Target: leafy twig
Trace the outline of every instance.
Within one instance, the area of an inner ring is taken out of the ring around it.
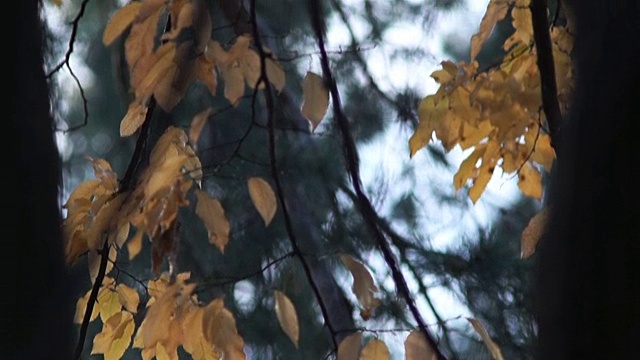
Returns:
[[[264,93],[267,109],[268,142],[269,144],[268,149],[270,160],[270,165],[272,177],[274,181],[275,189],[279,204],[283,214],[287,234],[292,247],[293,252],[300,261],[310,285],[318,303],[326,325],[330,333],[332,342],[335,350],[337,351],[338,345],[336,338],[336,333],[329,314],[329,310],[324,302],[318,285],[313,277],[311,268],[300,249],[293,227],[284,196],[284,191],[280,179],[277,161],[275,143],[275,132],[273,115],[274,105],[274,101],[271,86],[267,78],[266,62],[267,56],[262,46],[257,25],[256,8],[256,0],[251,0],[250,7],[250,15],[255,44],[260,57],[260,76],[258,80],[258,86],[261,82],[264,86]]]
[[[434,351],[439,359],[446,359],[439,349],[412,297],[410,290],[396,260],[392,250],[376,222],[377,213],[363,190],[359,173],[359,161],[355,143],[350,131],[348,120],[342,110],[339,92],[331,71],[325,46],[324,35],[325,25],[322,16],[322,8],[319,0],[311,0],[309,9],[312,25],[321,54],[321,65],[325,81],[331,95],[334,115],[342,136],[344,156],[347,164],[347,170],[351,178],[352,185],[357,196],[357,207],[380,249],[386,262],[390,269],[398,291],[405,301],[419,328],[423,334],[426,341]]]
[[[96,303],[99,291],[105,277],[108,260],[109,248],[109,243],[107,238],[105,238],[101,254],[101,259],[97,275],[94,281],[93,287],[88,300],[87,305],[81,326],[78,342],[75,350],[74,359],[78,360],[81,356],[84,347],[84,343],[86,338],[89,324],[95,303]]]

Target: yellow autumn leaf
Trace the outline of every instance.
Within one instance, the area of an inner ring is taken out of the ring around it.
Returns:
[[[442,129],[446,129],[448,124],[442,124],[447,116],[449,102],[447,98],[443,99],[436,103],[436,99],[434,95],[429,95],[421,100],[418,109],[419,124],[416,130],[409,140],[410,156],[414,156],[416,152],[424,147],[429,143],[436,128]]]
[[[92,349],[91,354],[103,354],[105,360],[117,360],[121,358],[129,347],[135,327],[135,323],[132,314],[126,311],[122,311],[115,314],[104,323],[102,331],[95,336]]]
[[[247,182],[249,193],[253,204],[263,219],[265,226],[269,225],[273,218],[277,209],[277,200],[274,192],[268,182],[259,177],[250,177]]]
[[[550,211],[548,207],[544,207],[531,218],[521,235],[521,250],[520,257],[523,259],[527,258],[534,254],[537,244],[542,236],[544,235],[549,217],[549,213]]]
[[[102,256],[100,252],[96,250],[93,250],[88,252],[87,256],[88,260],[88,264],[87,264],[92,285],[95,281],[99,271],[100,263],[102,260]],[[106,266],[105,275],[110,273],[113,268],[115,260],[116,262],[117,252],[115,246],[109,246],[108,258]]]
[[[532,197],[536,199],[541,200],[542,196],[542,177],[540,172],[533,166],[528,162],[519,170],[518,175],[518,186],[521,191],[524,195]]]
[[[479,334],[494,360],[504,360],[500,349],[498,345],[493,341],[480,321],[474,318],[466,318],[471,324],[475,331]]]
[[[479,144],[474,150],[465,160],[463,160],[458,170],[454,175],[453,181],[455,190],[459,190],[461,188],[466,184],[467,180],[475,175],[476,171],[476,165],[479,159],[484,155],[486,148],[486,144]]]
[[[388,348],[385,343],[381,340],[377,339],[371,339],[365,346],[362,350],[359,360],[390,360],[390,353]]]
[[[311,123],[311,131],[313,132],[324,118],[327,112],[329,101],[329,92],[322,77],[315,73],[308,71],[303,80],[303,94],[302,115]]]
[[[107,286],[103,285],[98,294],[97,302],[101,304],[100,309],[100,317],[103,322],[107,321],[110,318],[115,314],[121,311],[122,307],[121,302],[120,304],[118,293],[112,287],[112,285]]]
[[[219,200],[211,198],[205,191],[197,189],[195,192],[197,200],[196,207],[196,213],[203,222],[208,232],[209,242],[214,245],[223,253],[226,246],[229,240],[230,225],[227,219],[223,208]]]
[[[127,112],[125,116],[121,121],[120,126],[120,136],[125,137],[132,135],[141,127],[145,120],[147,115],[148,107],[140,103],[132,102],[129,106]]]
[[[337,360],[358,360],[360,352],[361,346],[361,342],[362,334],[359,330],[345,337],[340,343],[338,347],[337,354]]]
[[[490,35],[496,23],[505,18],[506,15],[509,9],[510,1],[504,0],[490,0],[485,13],[481,21],[479,31],[471,37],[471,49],[470,53],[472,62],[476,58],[482,47]]]
[[[118,284],[116,287],[116,291],[118,295],[118,300],[121,305],[128,311],[132,313],[136,313],[139,303],[139,296],[138,292],[134,289],[124,284]]]
[[[137,331],[134,341],[134,347],[143,348],[151,348],[156,346],[156,344],[168,338],[169,334],[169,327],[167,326],[170,322],[176,305],[174,292],[177,286],[173,285],[166,288],[158,298],[149,306],[145,317]]]
[[[79,324],[83,322],[84,318],[87,308],[89,298],[92,290],[86,292],[84,296],[81,297],[77,300],[75,313],[74,318],[74,323]],[[94,302],[94,306],[92,312],[89,319],[90,322],[96,319],[100,312],[100,304]]]
[[[290,299],[283,293],[275,289],[275,309],[278,320],[283,330],[291,340],[297,348],[298,347],[299,333],[299,327],[296,309]]]
[[[482,162],[478,170],[477,176],[473,179],[473,184],[469,190],[468,196],[472,201],[475,204],[486,188],[493,175],[498,158],[500,149],[500,145],[498,141],[492,138],[487,144],[487,146],[482,157]]]
[[[144,235],[144,231],[138,230],[134,236],[127,244],[127,249],[129,256],[129,260],[131,260],[137,256],[140,252],[142,247],[142,239]]]
[[[103,43],[108,46],[128,28],[134,20],[140,9],[143,3],[137,1],[133,1],[116,11],[109,21],[103,33]]]
[[[375,297],[379,290],[370,272],[364,264],[350,256],[344,254],[340,256],[343,263],[350,272],[353,278],[352,290],[356,296],[360,304],[366,311],[370,311],[379,306],[380,300]]]
[[[404,344],[405,352],[405,360],[436,360],[437,356],[434,350],[429,344],[426,339],[424,335],[421,331],[417,330],[412,330],[408,336],[405,340]]]
[[[232,313],[223,306],[222,299],[215,299],[205,307],[203,318],[203,326],[205,337],[208,341],[221,351],[225,360],[246,360],[246,355],[244,352],[244,341],[237,331],[235,320]]]
[[[191,122],[189,129],[189,141],[193,148],[193,149],[197,149],[197,144],[200,137],[201,132],[210,116],[214,110],[212,107],[208,107],[208,108],[200,112],[194,116]]]

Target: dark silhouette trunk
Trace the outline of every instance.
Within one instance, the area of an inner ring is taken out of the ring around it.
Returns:
[[[31,359],[67,359],[71,357],[72,313],[72,303],[68,297],[69,287],[63,261],[63,250],[58,195],[60,175],[60,164],[53,131],[53,122],[50,112],[49,93],[43,67],[43,40],[38,1],[22,1],[17,4],[17,13],[13,12],[15,41],[14,48],[7,56],[13,59],[13,84],[7,84],[7,92],[11,94],[12,116],[7,142],[12,147],[10,165],[5,173],[10,185],[6,187],[8,193],[5,197],[7,214],[11,214],[12,220],[5,233],[5,254],[13,260],[11,268],[3,272],[4,276],[12,279],[14,286],[12,292],[3,294],[3,354],[2,358]]]
[[[634,0],[574,2],[577,30],[575,51],[577,76],[576,92],[571,114],[561,130],[563,136],[555,174],[551,185],[550,202],[553,207],[553,216],[548,228],[548,235],[539,245],[537,270],[539,343],[536,359],[623,359],[638,358],[640,330],[640,197],[638,176],[640,170],[637,145],[637,124],[640,120],[640,66],[640,5]]]

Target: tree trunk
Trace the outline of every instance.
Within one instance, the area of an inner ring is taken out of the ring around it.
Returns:
[[[571,115],[561,131],[563,137],[558,155],[557,171],[551,184],[550,203],[553,208],[547,235],[538,248],[537,311],[540,341],[536,359],[626,359],[638,357],[640,330],[640,201],[637,175],[640,171],[635,126],[640,120],[640,66],[640,9],[637,1],[629,0],[576,2],[574,6],[577,28],[577,36],[575,48],[577,77],[576,91]]]
[[[43,68],[43,40],[38,1],[19,1],[14,23],[15,42],[13,51],[7,55],[15,60],[12,75],[14,83],[6,90],[12,94],[12,118],[7,139],[13,149],[10,161],[11,165],[5,172],[10,185],[6,187],[8,193],[5,197],[7,214],[12,214],[13,219],[5,233],[5,251],[14,261],[11,268],[2,273],[15,281],[12,293],[3,293],[3,311],[10,316],[4,317],[3,352],[8,353],[1,358],[31,359],[67,359],[71,357],[72,309],[73,304],[68,297],[69,287],[63,261],[63,250],[58,195],[60,175],[60,163],[53,133],[53,121],[50,113],[49,92]]]

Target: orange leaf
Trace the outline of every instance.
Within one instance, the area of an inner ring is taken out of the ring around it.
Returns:
[[[340,343],[338,347],[337,354],[337,360],[358,360],[359,355],[361,347],[361,341],[362,335],[359,331],[351,334],[344,338]]]
[[[312,132],[316,128],[326,115],[329,103],[329,92],[322,77],[312,72],[307,72],[303,81],[303,96],[302,113],[305,118],[310,121]]]
[[[132,135],[141,127],[145,120],[148,109],[147,106],[136,102],[132,102],[129,106],[127,113],[121,121],[120,126],[120,136],[124,137]]]
[[[268,182],[259,177],[250,177],[247,182],[249,192],[252,202],[264,221],[265,226],[269,225],[273,218],[277,209],[277,203],[275,194]]]
[[[501,351],[497,344],[491,339],[486,330],[480,321],[476,319],[472,318],[466,318],[471,324],[476,332],[480,335],[485,345],[490,352],[493,359],[496,360],[504,360],[503,355],[502,357]]]
[[[424,335],[421,331],[417,330],[413,330],[408,336],[404,342],[405,352],[405,360],[436,360],[437,357],[435,352],[426,340]]]
[[[372,310],[379,306],[380,300],[374,297],[379,290],[371,274],[365,265],[348,255],[341,255],[341,260],[350,272],[353,277],[353,281],[352,290],[363,308],[368,311]]]
[[[545,207],[532,217],[523,231],[521,235],[521,252],[520,257],[524,259],[529,257],[534,254],[538,242],[544,233],[549,217],[549,208]]]
[[[299,333],[299,327],[296,309],[290,299],[283,293],[276,290],[275,292],[275,309],[278,320],[282,328],[297,348],[298,347]]]
[[[359,360],[390,360],[390,353],[388,348],[385,343],[381,340],[377,339],[371,339],[365,346],[362,350]]]

